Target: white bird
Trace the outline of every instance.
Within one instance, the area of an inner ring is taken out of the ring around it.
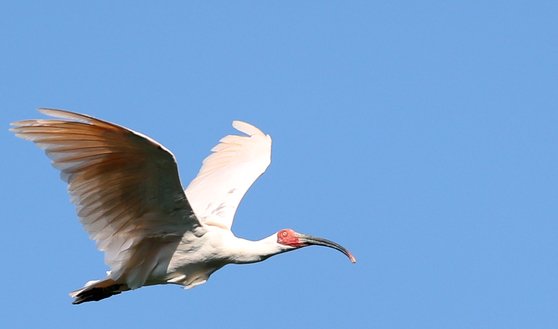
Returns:
[[[231,231],[234,215],[241,200],[251,185],[269,167],[271,156],[271,137],[246,122],[234,121],[232,126],[247,136],[229,135],[221,139],[205,160],[197,176],[184,191],[181,185],[174,156],[170,151],[149,137],[121,126],[85,115],[57,109],[40,109],[40,112],[59,119],[45,119],[27,120],[12,123],[12,131],[19,137],[32,141],[44,150],[65,181],[81,222],[91,238],[96,241],[97,248],[105,253],[105,261],[110,268],[105,279],[87,282],[84,287],[71,293],[75,304],[99,300],[147,285],[176,284],[189,288],[206,282],[212,273],[227,264],[239,264],[259,262],[277,254],[311,245],[319,245],[333,248],[342,252],[354,263],[355,259],[348,250],[334,242],[284,229],[260,241],[252,241],[236,237]]]

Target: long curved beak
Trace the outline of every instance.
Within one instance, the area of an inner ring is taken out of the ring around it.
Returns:
[[[308,235],[298,233],[298,237],[299,241],[304,246],[314,245],[318,245],[332,248],[337,250],[341,252],[347,256],[352,263],[356,263],[356,259],[347,249],[340,245],[332,241],[322,238],[315,237]]]

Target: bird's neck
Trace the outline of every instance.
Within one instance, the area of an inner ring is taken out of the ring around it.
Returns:
[[[258,241],[253,241],[240,238],[237,238],[232,249],[231,262],[239,264],[252,263],[262,261],[274,255],[287,251],[287,247],[277,243],[276,234],[273,235]]]

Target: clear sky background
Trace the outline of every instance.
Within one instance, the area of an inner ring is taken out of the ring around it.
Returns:
[[[558,5],[557,1],[170,1],[149,5],[140,1],[5,1],[0,4],[0,89],[2,208],[0,328],[548,328],[558,328]],[[233,132],[231,121],[238,118],[252,123],[273,136],[273,161],[267,173],[251,188],[240,208],[233,229],[238,236],[258,240],[286,227],[338,241],[352,251],[359,261],[354,265],[336,251],[314,247],[278,256],[256,265],[230,265],[215,273],[205,285],[186,291],[177,286],[147,287],[99,302],[74,306],[66,293],[104,275],[103,257],[80,226],[63,183],[42,152],[31,143],[15,138],[8,130],[8,122],[40,116],[37,107],[65,108],[116,122],[153,137],[175,153],[184,186],[195,176],[202,160],[220,137]]]

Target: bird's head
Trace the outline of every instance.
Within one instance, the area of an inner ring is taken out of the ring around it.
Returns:
[[[332,248],[337,250],[341,252],[347,256],[353,264],[356,262],[355,257],[345,248],[338,244],[332,241],[322,238],[315,237],[308,235],[296,232],[291,229],[284,229],[277,232],[277,243],[286,246],[293,248],[293,249],[300,248],[312,245],[318,245]]]

